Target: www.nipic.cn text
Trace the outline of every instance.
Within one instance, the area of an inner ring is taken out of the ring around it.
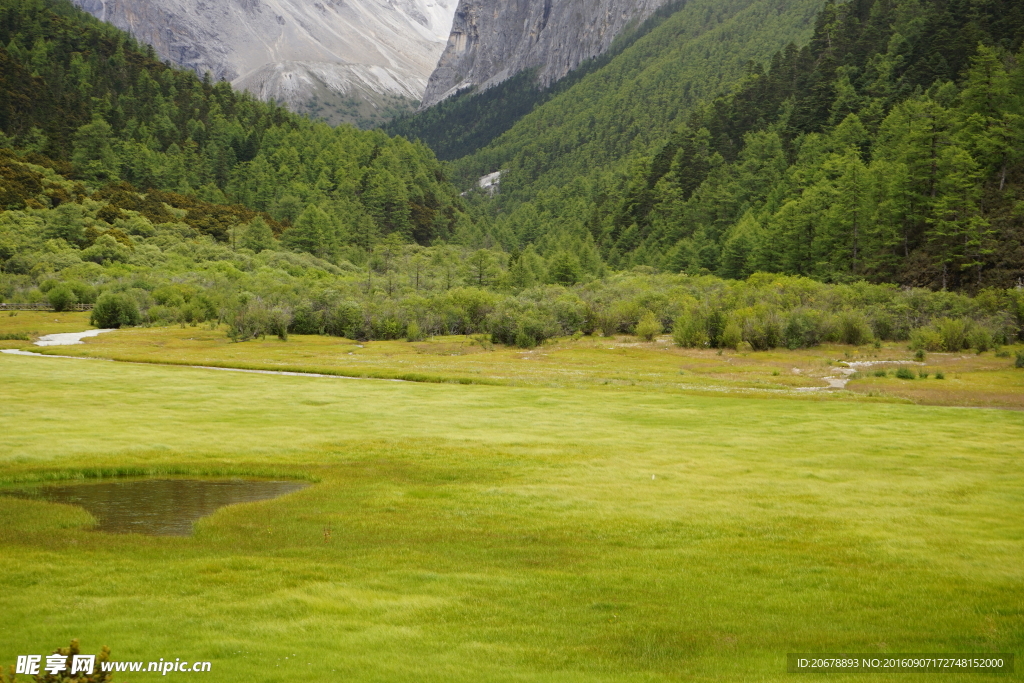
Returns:
[[[211,662],[193,662],[177,658],[173,661],[161,659],[157,661],[97,661],[96,655],[72,655],[54,654],[45,656],[39,655],[21,655],[17,658],[16,673],[33,676],[40,675],[41,671],[54,675],[65,673],[72,676],[78,674],[92,675],[97,669],[103,672],[147,672],[165,675],[169,673],[202,673],[211,671]]]

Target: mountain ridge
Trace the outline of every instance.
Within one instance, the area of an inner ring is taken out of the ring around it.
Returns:
[[[456,0],[327,0],[302,6],[281,0],[226,0],[215,5],[193,0],[73,0],[77,6],[152,45],[160,57],[203,76],[208,70],[216,80],[225,80],[264,99],[274,99],[301,113],[310,113],[334,123],[361,121],[365,124],[389,105],[402,100],[407,108],[420,99],[447,39]],[[317,112],[309,103],[318,93],[321,100],[329,93],[327,109]]]
[[[643,21],[670,0],[568,0],[555,4],[550,0],[509,0],[496,7],[484,0],[460,0],[444,52],[430,79],[420,107],[421,111],[461,91],[471,88],[483,91],[529,69],[535,69],[538,86],[545,87],[562,78],[586,60],[600,55],[628,25]]]

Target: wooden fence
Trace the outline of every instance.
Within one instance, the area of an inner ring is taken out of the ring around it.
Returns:
[[[48,303],[0,303],[0,311],[54,311],[53,307]],[[85,304],[79,303],[72,306],[70,310],[75,311],[89,311],[93,309],[94,304]]]

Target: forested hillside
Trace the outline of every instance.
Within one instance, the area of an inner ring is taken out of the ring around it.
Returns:
[[[691,108],[729,88],[742,75],[749,60],[765,60],[792,41],[805,42],[812,34],[814,17],[822,5],[821,0],[692,0],[614,57],[608,63],[541,106],[484,149],[459,161],[457,168],[465,178],[474,178],[499,169],[506,169],[505,194],[530,199],[540,190],[572,183],[666,138]]]
[[[422,141],[431,147],[440,159],[453,160],[472,154],[492,141],[541,104],[566,91],[589,74],[601,69],[635,42],[649,33],[686,5],[686,0],[675,0],[662,6],[640,25],[626,28],[615,40],[606,52],[585,62],[565,77],[545,88],[538,86],[536,69],[525,70],[498,85],[478,94],[472,87],[421,112],[396,118],[383,127],[388,133]]]
[[[365,249],[392,232],[403,240],[427,243],[452,236],[463,216],[459,198],[428,148],[374,132],[313,124],[282,109],[233,91],[227,83],[203,82],[189,72],[168,67],[155,59],[151,49],[138,46],[129,36],[60,0],[0,0],[0,146],[14,147],[55,168],[93,189],[124,180],[137,188],[170,191],[219,204],[238,203],[269,214],[283,226],[318,223],[314,252],[325,257],[353,246]],[[22,208],[16,197],[0,208]],[[210,234],[224,241],[228,234],[221,229]]]
[[[1024,17],[1020,3],[998,1],[981,5],[941,0],[861,0],[826,6],[817,18],[813,37],[805,47],[789,46],[764,63],[752,62],[730,92],[713,99],[686,98],[702,80],[681,74],[692,63],[668,58],[694,46],[673,32],[687,12],[682,10],[600,70],[543,105],[486,148],[456,163],[466,182],[480,173],[503,169],[501,193],[492,201],[479,199],[480,211],[492,217],[488,233],[507,244],[537,244],[541,251],[592,243],[613,269],[642,264],[673,271],[708,272],[739,278],[757,270],[803,274],[826,280],[870,280],[973,290],[985,285],[1010,286],[1024,273],[1024,248],[1021,244],[1024,128],[1024,78],[1019,63]],[[755,2],[738,15],[769,22]],[[737,30],[728,33],[735,54]],[[724,34],[712,31],[717,45]]]
[[[1010,285],[1018,246],[1007,238],[1021,223],[1021,71],[1015,58],[1020,24],[1009,6],[998,25],[975,21],[981,49],[930,38],[947,16],[878,3],[827,8],[808,48],[782,50],[766,70],[749,63],[741,84],[717,100],[698,97],[720,89],[739,54],[766,52],[771,30],[800,34],[800,16],[811,17],[811,1],[776,6],[740,0],[695,14],[677,13],[545,103],[478,155],[458,163],[464,174],[523,135],[498,195],[460,197],[429,148],[379,132],[316,124],[161,63],[127,36],[56,0],[0,1],[0,300],[19,303],[94,304],[95,325],[223,324],[239,342],[261,334],[322,333],[369,339],[417,338],[426,334],[484,334],[490,340],[527,347],[560,335],[632,333],[649,337],[671,329],[679,344],[702,346],[801,347],[828,341],[908,340],[921,348],[980,349],[1017,340],[1024,326],[1024,297]],[[978,297],[854,281],[868,278],[981,291]]]

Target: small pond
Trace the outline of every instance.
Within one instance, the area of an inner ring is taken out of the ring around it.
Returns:
[[[292,481],[172,479],[145,479],[90,483],[51,485],[2,491],[3,495],[77,505],[87,510],[98,520],[95,530],[113,533],[134,533],[157,536],[187,536],[191,534],[193,522],[227,505],[267,500],[306,488],[309,484]]]

